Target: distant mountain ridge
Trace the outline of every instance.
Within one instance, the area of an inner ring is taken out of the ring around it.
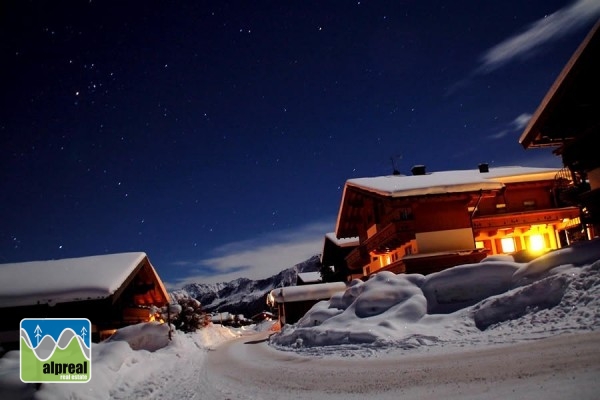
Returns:
[[[232,314],[242,314],[249,318],[266,309],[266,296],[273,288],[296,285],[298,273],[319,271],[321,265],[319,256],[315,255],[303,262],[283,270],[277,274],[265,279],[257,280],[251,280],[247,278],[239,278],[233,281],[213,284],[193,283],[184,286],[180,289],[169,292],[173,298],[192,297],[201,302],[204,312],[228,312]]]

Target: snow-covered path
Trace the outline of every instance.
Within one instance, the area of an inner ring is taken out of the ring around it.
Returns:
[[[209,353],[202,373],[215,392],[204,398],[275,399],[285,398],[308,399],[338,399],[342,397],[350,399],[364,399],[365,394],[381,399],[416,398],[496,399],[502,397],[513,397],[515,393],[530,393],[533,399],[595,398],[600,391],[600,331],[556,336],[531,342],[489,347],[436,351],[431,354],[408,354],[404,357],[386,357],[385,353],[377,357],[316,358],[275,350],[266,343],[268,332],[244,337],[226,343]]]

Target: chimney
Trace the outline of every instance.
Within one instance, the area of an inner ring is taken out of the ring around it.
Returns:
[[[489,172],[489,167],[488,163],[480,163],[478,166],[480,174],[481,173],[485,173]]]
[[[425,165],[416,165],[412,167],[411,170],[412,175],[425,175],[426,173],[426,169]]]

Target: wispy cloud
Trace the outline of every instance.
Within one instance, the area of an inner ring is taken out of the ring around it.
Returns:
[[[232,242],[214,249],[214,257],[198,260],[180,260],[173,264],[190,269],[190,275],[175,282],[167,283],[168,288],[179,288],[188,283],[210,283],[227,282],[242,277],[253,279],[261,279],[266,278],[320,253],[322,249],[325,234],[333,230],[335,221],[317,221],[295,229],[275,232],[270,234],[247,240]]]
[[[506,128],[496,133],[489,136],[489,138],[495,140],[500,139],[508,135],[516,132],[521,131],[525,128],[532,116],[531,114],[527,113],[522,113],[509,123]]]
[[[527,167],[550,168],[555,168],[559,169],[562,168],[562,162],[559,156],[553,154],[545,149],[531,149],[527,150],[523,149],[523,152],[512,159],[503,161],[503,162],[497,166],[515,166],[515,165]]]
[[[481,65],[478,72],[485,73],[492,71],[519,58],[525,58],[542,45],[565,36],[590,23],[600,17],[600,0],[578,0],[573,3],[531,24],[522,32],[507,39],[488,50],[481,56]]]

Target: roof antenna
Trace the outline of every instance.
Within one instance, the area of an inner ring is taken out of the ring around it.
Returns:
[[[396,163],[396,159],[402,159],[402,155],[400,154],[392,156],[391,155],[390,159],[392,163],[393,171],[392,175],[400,175],[400,171],[397,168]]]

